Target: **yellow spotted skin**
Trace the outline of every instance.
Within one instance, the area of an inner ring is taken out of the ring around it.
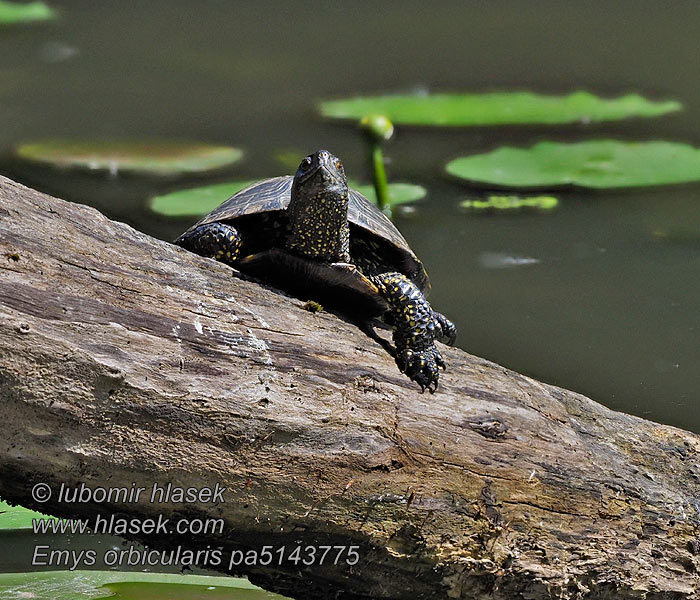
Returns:
[[[291,200],[287,210],[290,232],[286,244],[288,250],[309,259],[331,262],[350,262],[349,243],[350,238],[348,218],[348,191],[347,182],[342,165],[339,160],[326,151],[322,150],[304,159],[297,172],[292,188]]]
[[[396,349],[396,362],[400,370],[421,386],[421,390],[427,389],[433,394],[437,388],[439,379],[439,368],[445,368],[444,360],[434,343],[434,339],[443,339],[452,344],[456,335],[456,327],[441,314],[433,311],[420,289],[403,274],[396,272],[376,274],[370,278],[390,306],[388,320],[393,324],[393,339]]]
[[[244,271],[251,268],[251,259],[281,250],[293,260],[287,264],[291,270],[303,262],[305,271],[283,272],[290,280],[310,278],[312,294],[320,286],[330,286],[328,272],[322,269],[342,263],[340,273],[360,272],[365,278],[360,286],[361,301],[368,295],[380,312],[389,306],[384,318],[392,324],[396,363],[400,370],[424,390],[434,393],[438,386],[440,368],[445,368],[445,362],[435,344],[436,339],[454,343],[456,327],[441,314],[433,310],[421,291],[428,281],[420,261],[406,259],[407,251],[392,239],[389,243],[375,233],[375,227],[361,228],[355,220],[352,225],[348,222],[349,192],[343,167],[338,159],[325,150],[319,150],[302,161],[291,185],[291,196],[286,210],[272,210],[266,207],[278,204],[277,188],[285,184],[279,179],[261,184],[264,189],[255,199],[261,198],[258,210],[248,213],[240,212],[231,222],[212,220],[193,226],[174,242],[198,254],[235,266]],[[264,270],[262,276],[271,277],[270,270]],[[396,237],[406,243],[397,231]],[[376,298],[377,292],[383,300]]]
[[[197,254],[220,261],[233,266],[239,257],[242,244],[242,239],[237,229],[227,223],[215,223],[207,224],[186,232],[177,239],[176,243]]]

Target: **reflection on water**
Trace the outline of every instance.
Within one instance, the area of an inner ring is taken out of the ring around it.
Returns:
[[[511,2],[439,3],[426,11],[422,2],[408,2],[392,6],[365,2],[346,9],[341,4],[307,7],[274,2],[243,3],[154,1],[146,3],[59,1],[62,19],[53,24],[4,30],[0,43],[0,148],[7,150],[21,142],[50,136],[195,139],[244,147],[248,155],[241,164],[207,181],[263,177],[289,172],[273,157],[291,153],[298,157],[323,146],[340,156],[352,178],[369,178],[362,140],[354,128],[321,121],[313,110],[317,99],[383,91],[529,89],[544,92],[562,92],[584,88],[609,96],[638,90],[652,97],[681,99],[687,110],[670,118],[562,128],[512,128],[437,131],[401,127],[387,149],[390,178],[424,184],[430,195],[412,212],[399,213],[396,222],[432,274],[434,305],[458,323],[460,347],[515,369],[587,394],[615,409],[700,431],[700,415],[695,407],[699,384],[698,301],[700,294],[700,185],[622,193],[564,193],[552,214],[481,215],[459,211],[459,201],[480,196],[443,177],[442,166],[453,157],[507,143],[527,146],[544,137],[563,141],[599,136],[633,139],[674,139],[700,145],[700,90],[691,74],[697,72],[700,25],[694,4],[634,2],[572,4],[546,1],[514,9]],[[109,216],[166,239],[173,239],[189,223],[160,220],[145,210],[145,199],[193,180],[162,182],[54,172],[24,166],[4,155],[0,171],[41,189],[98,207]]]

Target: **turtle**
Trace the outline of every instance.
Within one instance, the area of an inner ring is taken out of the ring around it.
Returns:
[[[379,316],[392,326],[394,348],[389,347],[401,372],[417,383],[422,391],[436,392],[439,379],[439,368],[445,369],[445,362],[435,344],[435,339],[454,345],[456,326],[442,314],[432,309],[424,294],[429,291],[429,281],[425,268],[388,217],[359,192],[349,189],[343,165],[339,159],[325,149],[304,157],[294,176],[282,176],[257,182],[233,195],[177,238],[175,244],[200,255],[218,260],[246,274],[302,297],[308,293],[316,300],[329,301],[349,313],[361,316],[366,323]]]

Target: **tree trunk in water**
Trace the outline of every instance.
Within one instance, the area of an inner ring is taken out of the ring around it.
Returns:
[[[608,598],[689,599],[698,597],[700,472],[698,435],[612,411],[580,395],[536,381],[456,349],[441,348],[448,366],[436,395],[421,394],[377,343],[337,315],[304,311],[302,302],[236,276],[232,269],[110,221],[93,209],[58,200],[0,177],[0,494],[7,500],[65,516],[89,518],[111,510],[130,518],[224,518],[226,532],[201,535],[132,534],[155,549],[222,547],[221,572],[246,575],[261,587],[297,598],[467,599]],[[143,487],[148,491],[136,502],[61,503],[58,490],[82,485],[91,488]],[[223,502],[150,503],[152,484],[189,488],[224,487]],[[228,568],[232,551],[258,552],[258,563]],[[53,497],[42,505],[32,499],[32,488],[40,481],[50,485]],[[322,546],[345,546],[320,560]],[[287,556],[301,544],[298,564]],[[268,562],[263,546],[275,554]]]

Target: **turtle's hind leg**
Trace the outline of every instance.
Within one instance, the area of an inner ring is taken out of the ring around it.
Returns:
[[[456,327],[441,314],[434,311],[418,287],[401,273],[390,272],[372,276],[371,279],[390,306],[390,317],[393,327],[393,337],[396,348],[395,359],[400,370],[421,386],[421,390],[427,388],[432,393],[438,388],[439,368],[445,368],[445,364],[441,355],[434,343],[435,338],[446,338],[452,343],[456,334]]]
[[[212,258],[233,266],[239,256],[242,243],[242,238],[237,229],[230,225],[218,222],[201,225],[184,233],[176,239],[174,243],[190,251],[205,257]]]

